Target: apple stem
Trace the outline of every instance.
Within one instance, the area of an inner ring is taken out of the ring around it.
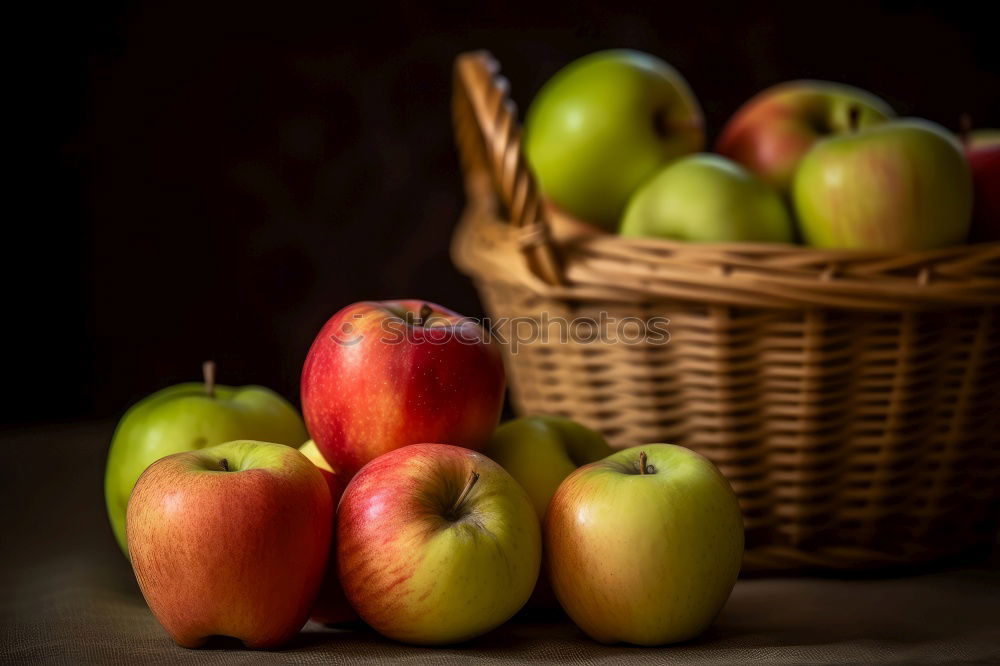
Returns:
[[[433,314],[433,310],[427,303],[423,303],[421,307],[418,314],[417,325],[423,325],[426,319],[427,319]]]
[[[450,512],[452,516],[457,516],[458,511],[479,479],[479,474],[474,470],[473,470],[459,496],[452,507]]]
[[[857,131],[859,127],[861,111],[860,107],[856,105],[852,105],[848,110],[848,123],[849,129],[852,133]]]
[[[220,465],[223,471],[228,472],[230,471],[228,460],[224,458],[220,460]]]
[[[959,122],[959,137],[961,142],[964,147],[968,147],[970,140],[970,134],[972,130],[972,120],[971,116],[968,112],[964,112],[960,115]]]
[[[647,467],[647,455],[643,450],[639,454],[639,471],[640,475],[645,475]]]
[[[207,394],[211,398],[215,398],[215,365],[214,361],[210,360],[203,362],[202,368],[206,395]]]

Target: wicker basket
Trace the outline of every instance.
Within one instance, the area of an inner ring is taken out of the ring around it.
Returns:
[[[958,554],[996,539],[1000,502],[1000,242],[913,253],[833,251],[769,244],[699,245],[604,235],[543,207],[520,151],[520,133],[506,83],[488,52],[460,55],[455,66],[454,120],[469,202],[452,243],[454,263],[473,279],[495,325],[504,317],[543,326],[560,317],[668,318],[669,343],[536,337],[505,353],[514,407],[519,413],[565,415],[602,431],[617,448],[652,442],[674,442],[693,448],[713,460],[731,481],[741,501],[747,532],[746,570],[863,569],[923,563]]]

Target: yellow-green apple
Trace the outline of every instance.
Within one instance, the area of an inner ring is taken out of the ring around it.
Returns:
[[[544,525],[546,566],[557,597],[572,620],[591,637],[603,643],[624,642],[650,646],[682,641],[695,637],[707,628],[727,601],[740,569],[744,543],[743,524],[739,504],[728,482],[708,460],[686,448],[664,444],[652,444],[625,449],[603,460],[577,469],[561,484],[549,506]]]
[[[900,119],[860,129],[852,133],[829,138],[819,143],[803,158],[795,176],[792,193],[796,212],[805,241],[816,247],[906,251],[931,249],[962,243],[968,236],[973,195],[970,168],[955,137],[939,125],[921,119]]]
[[[128,555],[125,533],[126,503],[137,479],[150,464],[164,456],[183,451],[195,450],[238,439],[251,439],[274,442],[298,448],[308,437],[302,419],[293,406],[273,391],[259,386],[230,387],[214,384],[214,365],[208,361],[203,366],[205,383],[184,383],[163,389],[143,399],[128,410],[119,423],[113,436],[106,465],[105,482],[106,505],[112,528],[122,550]]]
[[[579,466],[600,460],[614,453],[601,434],[570,419],[550,416],[532,416],[512,420],[497,428],[486,451],[487,455],[502,466],[526,491],[540,521],[544,518],[546,509],[559,484]],[[544,570],[540,574],[528,606],[535,607],[559,607]]]
[[[127,509],[127,536],[133,567],[143,594],[153,614],[173,639],[182,647],[198,647],[213,635],[235,637],[251,648],[274,648],[294,636],[306,621],[325,572],[333,522],[333,508],[328,486],[315,466],[294,447],[243,440],[167,456],[152,464],[137,481]]]
[[[683,154],[699,150],[705,145],[702,112],[686,81],[673,67],[651,55],[631,50],[613,50],[594,53],[574,61],[551,78],[538,93],[525,116],[524,152],[544,195],[568,213],[613,231],[633,190],[663,164]]]
[[[532,416],[515,419],[501,425],[495,432],[485,453],[504,468],[526,491],[540,520],[544,518],[545,511],[558,486],[566,477],[580,466],[603,459],[614,453],[601,434],[570,419],[550,416]]]
[[[970,236],[972,240],[983,242],[1000,240],[1000,129],[981,129],[963,133],[963,145],[970,168],[974,185],[974,199],[972,221]]]
[[[399,641],[416,644],[448,644],[471,639],[502,624],[525,604],[536,582],[540,566],[541,544],[539,521],[523,488],[499,465],[480,453],[459,447],[437,444],[416,444],[391,451],[368,463],[350,482],[341,501],[337,516],[338,568],[346,596],[363,620],[383,635]]]
[[[393,449],[413,443],[436,442],[482,450],[497,424],[504,394],[505,377],[499,351],[476,322],[438,305],[417,300],[356,303],[339,311],[323,327],[310,348],[302,371],[301,396],[306,425],[323,456],[334,468],[349,477],[370,460]]]
[[[826,136],[849,132],[851,109],[857,109],[859,126],[864,127],[879,123],[895,114],[886,102],[868,92],[851,86],[824,81],[800,80],[776,85],[758,94],[741,107],[726,125],[716,144],[717,152],[745,166],[758,175],[768,184],[782,192],[787,191],[799,161],[815,142]]]
[[[341,587],[337,570],[336,557],[335,528],[334,528],[331,544],[326,573],[311,612],[311,619],[326,624],[339,624],[357,619],[357,615],[350,606]],[[298,449],[320,470],[329,488],[334,509],[337,507],[348,481],[343,474],[338,474],[323,457],[313,440],[309,440]]]
[[[720,242],[745,241],[790,243],[794,241],[794,227],[785,203],[779,194],[739,164],[718,155],[702,153],[678,159],[665,167],[639,188],[630,201],[620,227],[620,235],[632,237],[654,237],[697,242]]]

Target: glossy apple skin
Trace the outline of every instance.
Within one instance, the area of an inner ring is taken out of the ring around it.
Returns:
[[[128,505],[127,532],[133,567],[143,595],[155,617],[179,646],[197,648],[213,635],[235,637],[251,648],[274,648],[288,641],[305,624],[325,571],[334,514],[329,489],[318,469],[293,447],[239,440],[201,450],[173,454],[154,463],[140,476]],[[230,471],[223,471],[221,460],[226,459]]]
[[[356,620],[357,616],[344,595],[339,579],[336,560],[335,524],[336,520],[334,515],[334,523],[332,527],[332,538],[325,576],[311,612],[311,619],[324,624],[340,624]],[[319,469],[330,491],[333,507],[335,512],[348,481],[343,474],[336,473],[324,458],[313,440],[309,440],[298,449]]]
[[[463,642],[495,628],[515,614],[528,600],[540,571],[541,549],[540,523],[525,492],[503,468],[482,454],[458,447],[436,444],[416,444],[392,451],[368,463],[350,482],[338,510],[338,567],[346,596],[363,620],[383,635],[402,642],[427,645]],[[481,475],[456,515],[450,512],[473,471]]]
[[[142,472],[154,461],[173,453],[201,449],[234,440],[253,439],[298,447],[308,438],[302,419],[292,405],[271,390],[258,386],[233,387],[218,385],[214,386],[214,397],[207,394],[203,383],[185,383],[163,389],[140,401],[127,411],[119,423],[113,436],[107,460],[105,478],[105,496],[108,515],[118,543],[127,557],[128,551],[125,536],[126,505],[133,487]]]
[[[799,161],[818,140],[826,136],[847,133],[851,128],[850,116],[852,107],[858,108],[858,126],[863,127],[880,123],[896,115],[887,103],[866,91],[846,85],[823,81],[801,80],[783,83],[769,88],[753,97],[729,120],[716,144],[716,152],[741,164],[759,176],[767,184],[781,192],[788,190]]]
[[[974,241],[981,242],[1000,241],[1000,130],[977,130],[972,132],[964,147],[966,156],[970,167],[974,184],[974,199],[972,229],[969,237]]]
[[[550,79],[537,95],[526,113],[524,141],[525,154],[545,196],[569,213],[611,231],[616,228],[627,200],[638,185],[664,164],[681,155],[700,150],[704,144],[703,118],[700,108],[686,81],[673,67],[653,56],[628,49],[597,52],[572,62]]]
[[[956,138],[939,125],[919,119],[900,119],[861,129],[857,133],[829,138],[818,144],[802,160],[793,184],[793,200],[802,233],[807,243],[816,247],[904,251],[931,249],[965,243],[969,232],[973,193],[970,169]]]
[[[685,448],[664,444],[652,444],[623,450],[604,460],[579,468],[560,485],[549,507],[544,524],[546,566],[557,597],[569,616],[587,634],[601,643],[624,642],[649,646],[684,641],[699,635],[707,628],[727,601],[740,569],[744,543],[743,522],[737,500],[728,482],[708,460]],[[639,475],[637,465],[640,451],[645,452],[656,473]]]
[[[348,306],[332,317],[316,337],[305,361],[301,382],[301,395],[306,426],[326,460],[349,477],[369,461],[386,452],[405,445],[430,441],[482,450],[497,425],[504,395],[505,373],[497,345],[484,338],[480,325],[440,306],[423,301],[405,300],[390,302],[364,302]],[[434,311],[427,326],[404,323],[408,312],[414,317],[425,303]]]
[[[680,158],[665,167],[637,190],[626,210],[619,233],[627,237],[651,237],[696,242],[763,242],[792,243],[795,238],[794,226],[785,203],[778,193],[742,166],[721,156],[702,153]]]

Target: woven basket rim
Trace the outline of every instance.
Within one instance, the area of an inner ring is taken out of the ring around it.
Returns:
[[[522,155],[520,130],[506,80],[499,73],[499,63],[488,53],[481,51],[459,55],[455,68],[454,122],[465,175],[468,206],[453,239],[452,256],[459,269],[478,280],[517,283],[545,297],[573,300],[606,300],[624,302],[695,301],[736,306],[792,308],[813,307],[901,310],[1000,305],[1000,242],[971,244],[921,251],[842,249],[833,250],[781,243],[693,243],[650,238],[629,238],[599,231],[547,208]]]

